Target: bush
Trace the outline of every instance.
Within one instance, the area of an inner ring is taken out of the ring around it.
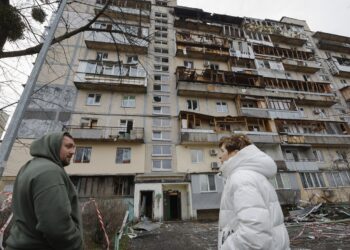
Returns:
[[[119,230],[122,224],[125,213],[127,210],[127,206],[122,199],[96,199],[97,204],[102,216],[106,231],[109,238],[110,244],[110,249],[113,249],[114,241],[116,232]],[[92,201],[86,205],[82,214],[83,218],[84,241],[84,245],[85,249],[106,249],[106,242],[103,231],[101,228],[98,218],[95,206]],[[81,202],[82,204],[85,202]]]

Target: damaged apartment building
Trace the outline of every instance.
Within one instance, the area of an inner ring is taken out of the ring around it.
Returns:
[[[15,144],[2,180],[6,190],[10,189],[19,168],[29,157],[27,145],[46,132],[66,130],[72,134],[77,144],[76,153],[71,165],[66,168],[75,184],[81,198],[121,199],[132,205],[135,218],[145,216],[154,220],[184,220],[194,218],[216,218],[224,183],[219,174],[218,142],[221,137],[236,133],[245,133],[262,150],[274,159],[278,167],[278,174],[271,180],[284,207],[293,206],[301,202],[336,204],[350,202],[350,168],[349,164],[350,126],[349,104],[350,100],[350,37],[311,31],[305,21],[284,17],[280,21],[214,14],[198,9],[177,6],[176,1],[160,1],[114,0],[89,29],[52,47],[37,82],[37,89],[27,110],[18,135],[23,144]],[[57,32],[61,33],[87,22],[103,9],[107,0],[88,0],[86,4],[74,2],[67,6],[65,13],[66,22],[61,24]]]

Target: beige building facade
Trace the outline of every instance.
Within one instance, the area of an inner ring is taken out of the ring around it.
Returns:
[[[284,17],[279,21],[211,14],[202,10],[176,6],[176,1],[158,1],[116,0],[89,29],[52,47],[39,77],[36,93],[28,107],[18,135],[25,144],[15,144],[3,177],[3,187],[10,189],[20,166],[30,159],[28,148],[33,139],[52,131],[69,131],[75,139],[77,147],[73,162],[67,169],[77,187],[80,197],[90,197],[122,199],[132,203],[135,219],[144,216],[154,220],[180,220],[216,217],[224,184],[218,173],[218,142],[221,137],[236,133],[246,133],[257,146],[276,161],[279,173],[271,180],[277,191],[282,205],[287,207],[295,205],[301,200],[311,203],[349,203],[350,185],[349,153],[350,137],[349,118],[350,50],[350,38],[321,32],[312,32],[304,21]],[[65,11],[66,23],[60,25],[57,33],[76,28],[92,19],[104,6],[105,0],[89,0],[88,4],[72,3]]]

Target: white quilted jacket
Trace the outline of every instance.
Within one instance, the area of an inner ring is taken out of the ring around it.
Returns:
[[[284,224],[283,216],[276,192],[273,187],[267,179],[274,176],[277,171],[276,163],[267,155],[261,151],[254,145],[249,145],[238,152],[237,154],[226,161],[221,168],[222,175],[226,180],[221,200],[219,220],[219,227],[218,250],[249,250],[253,249],[268,250],[289,250],[289,236]]]

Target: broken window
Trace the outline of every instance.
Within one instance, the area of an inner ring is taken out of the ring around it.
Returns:
[[[195,111],[199,110],[199,105],[197,100],[190,99],[188,100],[187,101],[187,109],[189,110],[193,110]]]
[[[350,186],[350,171],[333,171],[331,172],[327,172],[326,175],[328,182],[330,187],[337,187],[346,186]]]
[[[299,174],[301,178],[302,184],[304,188],[317,188],[324,187],[326,186],[324,181],[323,176],[321,172],[302,172],[304,173],[299,173]]]
[[[291,189],[290,176],[288,173],[277,173],[276,176],[273,177],[269,179],[269,180],[275,189]]]

